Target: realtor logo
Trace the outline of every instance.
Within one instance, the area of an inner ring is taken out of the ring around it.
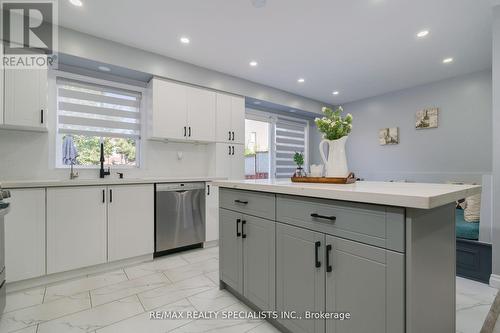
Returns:
[[[33,68],[45,68],[54,64],[57,40],[57,21],[56,3],[50,0],[40,1],[29,1],[3,0],[1,3],[2,15],[2,35],[3,43],[2,66],[5,68],[16,68],[20,69]]]

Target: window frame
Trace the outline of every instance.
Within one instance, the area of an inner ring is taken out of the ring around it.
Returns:
[[[276,124],[279,118],[286,121],[288,119],[295,125],[298,123],[303,123],[305,127],[304,136],[305,136],[304,145],[304,169],[307,173],[309,169],[309,149],[310,139],[309,135],[310,127],[310,120],[300,117],[286,116],[284,115],[271,113],[267,111],[263,111],[250,108],[246,108],[245,113],[245,119],[267,122],[270,123],[269,148],[270,146],[270,179],[280,179],[276,177]]]
[[[62,134],[58,132],[58,121],[57,80],[58,78],[81,81],[85,83],[108,86],[115,88],[133,91],[141,94],[141,101],[139,106],[140,120],[141,121],[140,136],[136,141],[136,166],[126,165],[117,165],[113,166],[115,170],[126,170],[141,169],[143,165],[143,158],[144,144],[143,135],[146,129],[145,124],[145,109],[147,105],[147,88],[123,83],[75,73],[53,69],[51,72],[52,87],[50,89],[54,107],[54,147],[55,169],[67,169],[72,166],[62,164]],[[77,165],[73,168],[84,169],[100,169],[99,165]],[[114,137],[111,134],[110,138]]]

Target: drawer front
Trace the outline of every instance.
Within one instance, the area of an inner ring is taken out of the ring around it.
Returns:
[[[220,207],[223,208],[255,216],[273,220],[275,219],[275,195],[273,194],[258,192],[220,188]]]
[[[278,221],[302,227],[332,235],[404,253],[404,224],[405,220],[404,209],[400,208],[338,201],[312,198],[278,195],[276,213]]]

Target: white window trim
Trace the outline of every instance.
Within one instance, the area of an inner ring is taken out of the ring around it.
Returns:
[[[271,124],[270,129],[270,178],[275,180],[276,176],[276,166],[275,162],[276,150],[276,140],[275,136],[276,128],[276,124],[278,117],[285,120],[290,119],[292,124],[304,123],[305,127],[305,136],[304,159],[304,169],[307,173],[309,169],[309,147],[310,139],[309,134],[310,128],[310,124],[308,120],[298,117],[293,117],[281,115],[274,114],[269,112],[246,108],[245,119],[268,122]]]
[[[147,96],[145,87],[131,85],[114,81],[106,80],[84,75],[68,72],[53,69],[49,71],[49,98],[51,99],[54,111],[51,120],[53,125],[54,135],[54,141],[50,143],[54,153],[51,157],[51,164],[53,163],[55,169],[68,169],[72,166],[62,164],[62,153],[60,148],[62,145],[62,141],[57,129],[58,106],[57,99],[57,78],[61,78],[87,82],[93,84],[115,87],[116,88],[134,91],[141,93],[141,102],[140,106],[141,120],[141,138],[137,140],[136,149],[136,158],[137,166],[122,165],[114,166],[114,170],[133,170],[142,169],[144,162],[144,142],[143,137],[146,130],[145,124],[146,116]],[[94,166],[74,166],[74,168],[83,169],[101,169],[98,165]]]

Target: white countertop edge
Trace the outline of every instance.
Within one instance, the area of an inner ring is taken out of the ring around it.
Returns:
[[[210,177],[158,177],[136,178],[127,178],[121,179],[117,178],[93,179],[56,180],[58,179],[50,180],[29,180],[7,181],[0,181],[2,189],[42,188],[51,187],[91,186],[122,185],[145,184],[165,183],[188,182],[209,182],[217,180],[223,180],[226,178],[216,177]]]
[[[224,180],[222,181],[214,181],[212,185],[227,188],[258,191],[289,195],[293,195],[338,200],[365,203],[401,207],[423,209],[432,209],[481,192],[481,186],[471,186],[466,189],[459,189],[447,193],[434,196],[420,195],[406,195],[371,192],[352,192],[340,190],[332,188],[326,189],[301,187],[296,185],[292,186],[285,184],[260,184],[244,183],[236,181],[230,181]]]

